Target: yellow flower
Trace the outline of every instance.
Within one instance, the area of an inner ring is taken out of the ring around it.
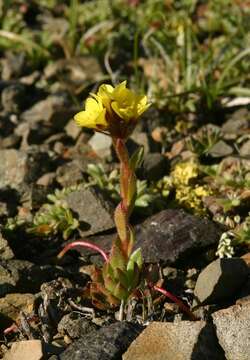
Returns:
[[[108,132],[113,136],[117,137],[126,138],[131,132],[136,124],[138,118],[146,111],[149,106],[146,96],[137,94],[126,88],[126,81],[125,81],[115,87],[107,84],[104,84],[99,87],[97,94],[89,94],[92,96],[86,100],[86,110],[75,115],[75,119],[78,125],[91,128],[98,130],[104,130]]]
[[[201,198],[206,197],[212,194],[211,193],[211,192],[207,187],[203,186],[196,186],[194,190],[194,191],[196,195],[197,196]]]
[[[85,110],[78,113],[74,116],[74,118],[77,124],[84,127],[96,129],[106,129],[108,125],[107,123],[105,113],[106,115],[106,110],[103,106],[102,102],[97,98],[87,98],[85,106]]]
[[[132,91],[126,88],[126,80],[121,83],[114,88],[110,85],[105,84],[101,86],[97,94],[97,96],[101,98],[104,105],[109,112],[113,110],[118,117],[126,122],[134,121],[138,119],[142,114],[142,113],[146,111],[149,106],[147,102],[147,97],[143,95],[137,95]]]
[[[183,185],[188,185],[191,179],[193,179],[197,177],[199,173],[199,169],[197,164],[193,162],[183,162],[185,163],[180,163],[176,165],[174,169],[171,173],[172,179],[173,177],[173,182],[178,185],[182,184]]]

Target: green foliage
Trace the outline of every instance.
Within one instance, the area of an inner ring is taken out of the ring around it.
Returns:
[[[240,246],[244,245],[249,246],[250,242],[250,212],[247,217],[243,220],[238,216],[234,216],[233,220],[228,217],[223,217],[217,220],[223,224],[228,226],[230,229],[222,234],[218,245],[217,254],[220,258],[227,257],[232,257],[235,253],[235,249]]]
[[[91,186],[96,185],[102,190],[107,192],[111,199],[113,199],[115,203],[118,203],[120,199],[119,186],[119,174],[117,169],[115,169],[108,174],[105,172],[104,167],[100,164],[88,164],[87,171],[90,177],[86,186]],[[145,210],[150,213],[159,201],[159,197],[155,191],[153,185],[149,186],[146,180],[137,180],[136,185],[137,189],[135,201],[135,212],[141,212],[145,213]],[[131,159],[131,163],[134,167],[139,165],[141,160],[138,160],[142,157],[142,153],[140,149],[137,154],[139,159],[135,160],[135,157]]]
[[[48,199],[52,202],[48,204],[44,204],[40,210],[36,213],[33,219],[32,225],[28,227],[27,232],[42,236],[55,235],[59,233],[62,233],[64,239],[68,239],[72,232],[78,228],[79,224],[78,219],[74,218],[72,213],[63,199],[65,196],[78,187],[71,187],[60,190],[55,190],[55,193],[48,195]]]
[[[79,224],[78,220],[74,218],[72,213],[65,203],[61,203],[60,205],[55,203],[56,204],[45,204],[38,213],[36,213],[31,226],[26,230],[29,232],[40,236],[44,236],[55,235],[59,233],[62,233],[64,240],[68,239],[72,232],[78,228]]]
[[[216,127],[204,127],[196,134],[190,137],[186,140],[186,144],[188,149],[196,154],[200,157],[202,155],[207,155],[210,149],[219,141],[220,137],[220,130]]]
[[[0,13],[1,26],[0,46],[26,51],[36,63],[40,59],[51,61],[58,56],[58,49],[62,49],[66,58],[84,55],[94,55],[105,68],[112,81],[116,81],[118,74],[123,79],[131,65],[134,72],[130,80],[140,89],[147,88],[153,101],[160,107],[176,112],[192,112],[198,109],[211,110],[220,104],[222,98],[238,95],[249,96],[249,40],[249,7],[245,6],[243,1],[236,3],[228,1],[208,1],[202,4],[194,0],[164,2],[160,0],[153,1],[149,0],[139,2],[136,7],[123,0],[97,0],[87,1],[71,0],[63,4],[58,0],[43,0],[38,3],[42,11],[60,8],[63,17],[50,17],[52,26],[48,27],[44,18],[37,22],[35,32],[26,25],[25,12],[20,11],[21,2],[4,0]],[[63,23],[57,31],[56,23],[59,19]],[[32,5],[24,3],[27,8]],[[123,58],[123,64],[118,60]]]

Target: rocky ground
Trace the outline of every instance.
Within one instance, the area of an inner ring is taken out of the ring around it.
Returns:
[[[97,253],[80,248],[70,252],[59,261],[57,255],[67,243],[80,238],[87,238],[108,252],[115,234],[113,212],[119,198],[118,163],[108,137],[78,128],[71,117],[81,108],[80,101],[108,77],[99,56],[88,53],[64,58],[60,50],[51,61],[47,60],[36,66],[26,50],[9,48],[1,53],[0,112],[0,358],[7,360],[57,360],[116,360],[204,360],[250,360],[250,208],[249,204],[250,194],[250,107],[239,96],[230,101],[222,96],[212,109],[206,109],[200,101],[195,110],[174,111],[171,106],[161,106],[155,100],[127,144],[130,154],[140,146],[144,147],[144,163],[138,171],[138,195],[132,220],[136,233],[136,248],[141,247],[146,267],[157,276],[163,287],[184,301],[192,310],[197,320],[192,320],[171,301],[155,293],[149,294],[142,300],[134,299],[125,311],[125,321],[119,322],[117,311],[101,311],[93,307],[90,301],[83,296],[83,289],[90,280],[90,274],[93,264],[101,266],[102,260]],[[31,11],[52,21],[54,16],[62,26],[59,9],[50,10],[34,1],[33,6],[21,7],[22,19]],[[130,76],[131,66],[129,59],[124,58],[123,76]],[[112,58],[114,68],[124,54],[120,52]],[[31,33],[36,31],[28,21]]]

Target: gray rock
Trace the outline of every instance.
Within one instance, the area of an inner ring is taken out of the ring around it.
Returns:
[[[78,340],[68,347],[60,356],[60,360],[95,360],[99,359],[104,360],[112,360],[121,359],[122,354],[125,352],[129,345],[138,335],[142,329],[141,326],[125,322],[118,322],[108,326],[92,332],[88,334],[83,336]]]
[[[7,240],[3,238],[1,231],[0,234],[0,260],[9,260],[13,258],[14,256],[13,252],[10,246],[9,245]]]
[[[218,340],[225,353],[226,360],[249,360],[250,354],[250,301],[243,304],[232,306],[226,309],[220,310],[212,314],[213,322],[214,323]]]
[[[98,132],[94,134],[88,142],[88,143],[96,154],[101,158],[103,158],[111,156],[112,141],[111,137],[108,136]]]
[[[22,113],[21,118],[22,121],[27,122],[31,125],[35,125],[37,123],[43,123],[49,125],[55,129],[61,129],[66,123],[74,114],[77,110],[72,106],[72,102],[69,98],[65,92],[60,94],[56,94],[50,95],[44,100],[40,101],[36,103],[29,109]]]
[[[209,149],[208,154],[212,155],[211,156],[216,158],[223,157],[230,155],[234,152],[233,151],[232,147],[228,145],[225,141],[221,140],[220,139],[213,147]]]
[[[95,83],[103,80],[103,75],[101,67],[96,57],[90,56],[81,56],[81,57],[66,59],[60,59],[56,61],[52,62],[46,66],[44,70],[45,79],[56,80],[60,77],[60,88],[69,89],[73,92],[79,93],[79,89],[84,88],[90,83]],[[58,27],[59,32],[64,27],[68,28],[68,23],[65,19],[53,18],[51,25],[51,31],[55,33],[55,22],[61,22],[61,23]],[[62,23],[62,20],[64,20],[64,26]],[[68,31],[66,28],[66,32]]]
[[[233,113],[225,123],[223,124],[222,129],[223,133],[225,134],[225,138],[229,139],[233,139],[242,134],[244,134],[245,131],[249,129],[250,125],[250,112],[246,109],[248,108],[241,108]]]
[[[61,120],[65,119],[65,115],[68,114],[70,108],[72,113],[71,103],[68,97],[65,93],[60,94],[56,94],[50,95],[44,100],[39,101],[29,109],[22,113],[21,120],[29,122],[39,122],[37,121],[51,122],[63,114],[63,118]],[[66,114],[62,113],[66,110]],[[70,120],[67,117],[66,120]]]
[[[0,166],[0,189],[5,187],[9,185],[14,188],[18,187],[23,182],[25,177],[27,173],[28,161],[28,156],[25,152],[12,149],[7,150],[0,150],[0,159],[1,157]]]
[[[10,350],[5,354],[4,359],[5,360],[16,360],[23,359],[36,360],[40,360],[44,358],[43,355],[43,345],[41,340],[25,340],[27,341],[23,341],[15,342],[13,343]]]
[[[0,327],[0,331],[4,329],[4,326],[7,327],[8,322],[13,321],[11,322],[16,322],[18,319],[21,311],[25,313],[29,313],[33,309],[35,301],[35,295],[31,294],[14,293],[12,294],[8,294],[4,297],[0,298],[0,314],[4,316],[6,318],[5,325],[1,322]]]
[[[21,84],[17,83],[13,83],[5,88],[2,92],[1,97],[1,101],[3,109],[7,112],[11,112],[16,113],[18,112],[23,108],[26,101],[25,96],[25,86]]]
[[[73,339],[75,339],[85,335],[94,330],[96,330],[96,326],[90,321],[82,316],[81,314],[74,312],[64,315],[58,325],[58,332],[62,334],[66,334],[70,336]]]
[[[219,345],[212,325],[202,321],[193,322],[187,321],[183,321],[176,323],[171,323],[151,322],[148,326],[137,338],[130,346],[128,350],[122,357],[123,360],[202,360],[225,360],[224,355],[222,350]]]
[[[39,150],[31,148],[29,152],[19,150],[12,149],[0,150],[0,156],[1,160],[0,165],[0,189],[3,189],[9,186],[11,189],[16,189],[20,192],[22,186],[36,181],[42,174],[47,172],[52,169],[53,163],[49,156],[46,152],[40,152]]]
[[[41,266],[35,265],[29,261],[21,260],[10,260],[6,261],[1,261],[0,268],[0,297],[4,296],[9,293],[15,293],[19,292],[24,293],[33,293],[39,291],[41,284],[45,282],[45,281],[49,281],[57,277],[65,275],[64,270],[60,267],[48,265]]]
[[[150,147],[149,136],[147,132],[143,132],[136,130],[136,132],[135,130],[130,138],[137,146],[143,146],[144,150],[144,154],[146,155],[149,153],[150,149]]]
[[[63,187],[67,187],[79,184],[79,183],[83,182],[84,179],[83,174],[77,161],[72,161],[70,162],[65,164],[57,168],[56,175],[56,179],[59,184]]]
[[[237,290],[239,290],[246,280],[249,273],[249,269],[243,259],[237,258],[225,258],[223,259],[218,259],[209,264],[200,274],[197,280],[196,285],[194,290],[194,294],[198,302],[204,304],[211,304],[233,296]]]
[[[248,156],[249,158],[250,154],[250,140],[246,141],[241,147],[240,150],[240,154],[243,156]]]
[[[111,203],[105,199],[101,192],[96,189],[92,187],[93,188],[82,189],[71,192],[68,196],[66,196],[65,200],[71,210],[77,215],[80,222],[80,227],[81,235],[85,236],[98,233],[103,231],[108,230],[114,227],[113,215],[114,209]]]
[[[80,134],[82,130],[81,127],[80,128],[72,118],[67,124],[64,129],[65,129],[66,134],[75,140],[77,139]]]
[[[169,163],[166,157],[163,155],[159,153],[149,153],[144,157],[143,168],[143,174],[147,180],[157,181],[158,180],[168,173],[169,169]]]
[[[186,213],[184,211],[172,209],[166,209],[150,217],[141,224],[136,227],[136,247],[141,247],[142,249],[143,257],[146,262],[163,262],[174,263],[176,260],[189,254],[191,250],[201,249],[216,243],[220,239],[221,230],[209,220],[200,218]]]
[[[25,66],[27,61],[26,52],[24,52],[14,53],[10,51],[6,51],[5,53],[5,57],[1,59],[2,71],[2,72],[1,76],[3,80],[9,80],[15,78],[19,78],[25,70],[26,66]]]

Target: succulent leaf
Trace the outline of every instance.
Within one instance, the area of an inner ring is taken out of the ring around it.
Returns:
[[[143,161],[144,149],[143,145],[142,147],[141,145],[132,155],[129,161],[130,168],[134,171],[139,167],[140,167]]]

